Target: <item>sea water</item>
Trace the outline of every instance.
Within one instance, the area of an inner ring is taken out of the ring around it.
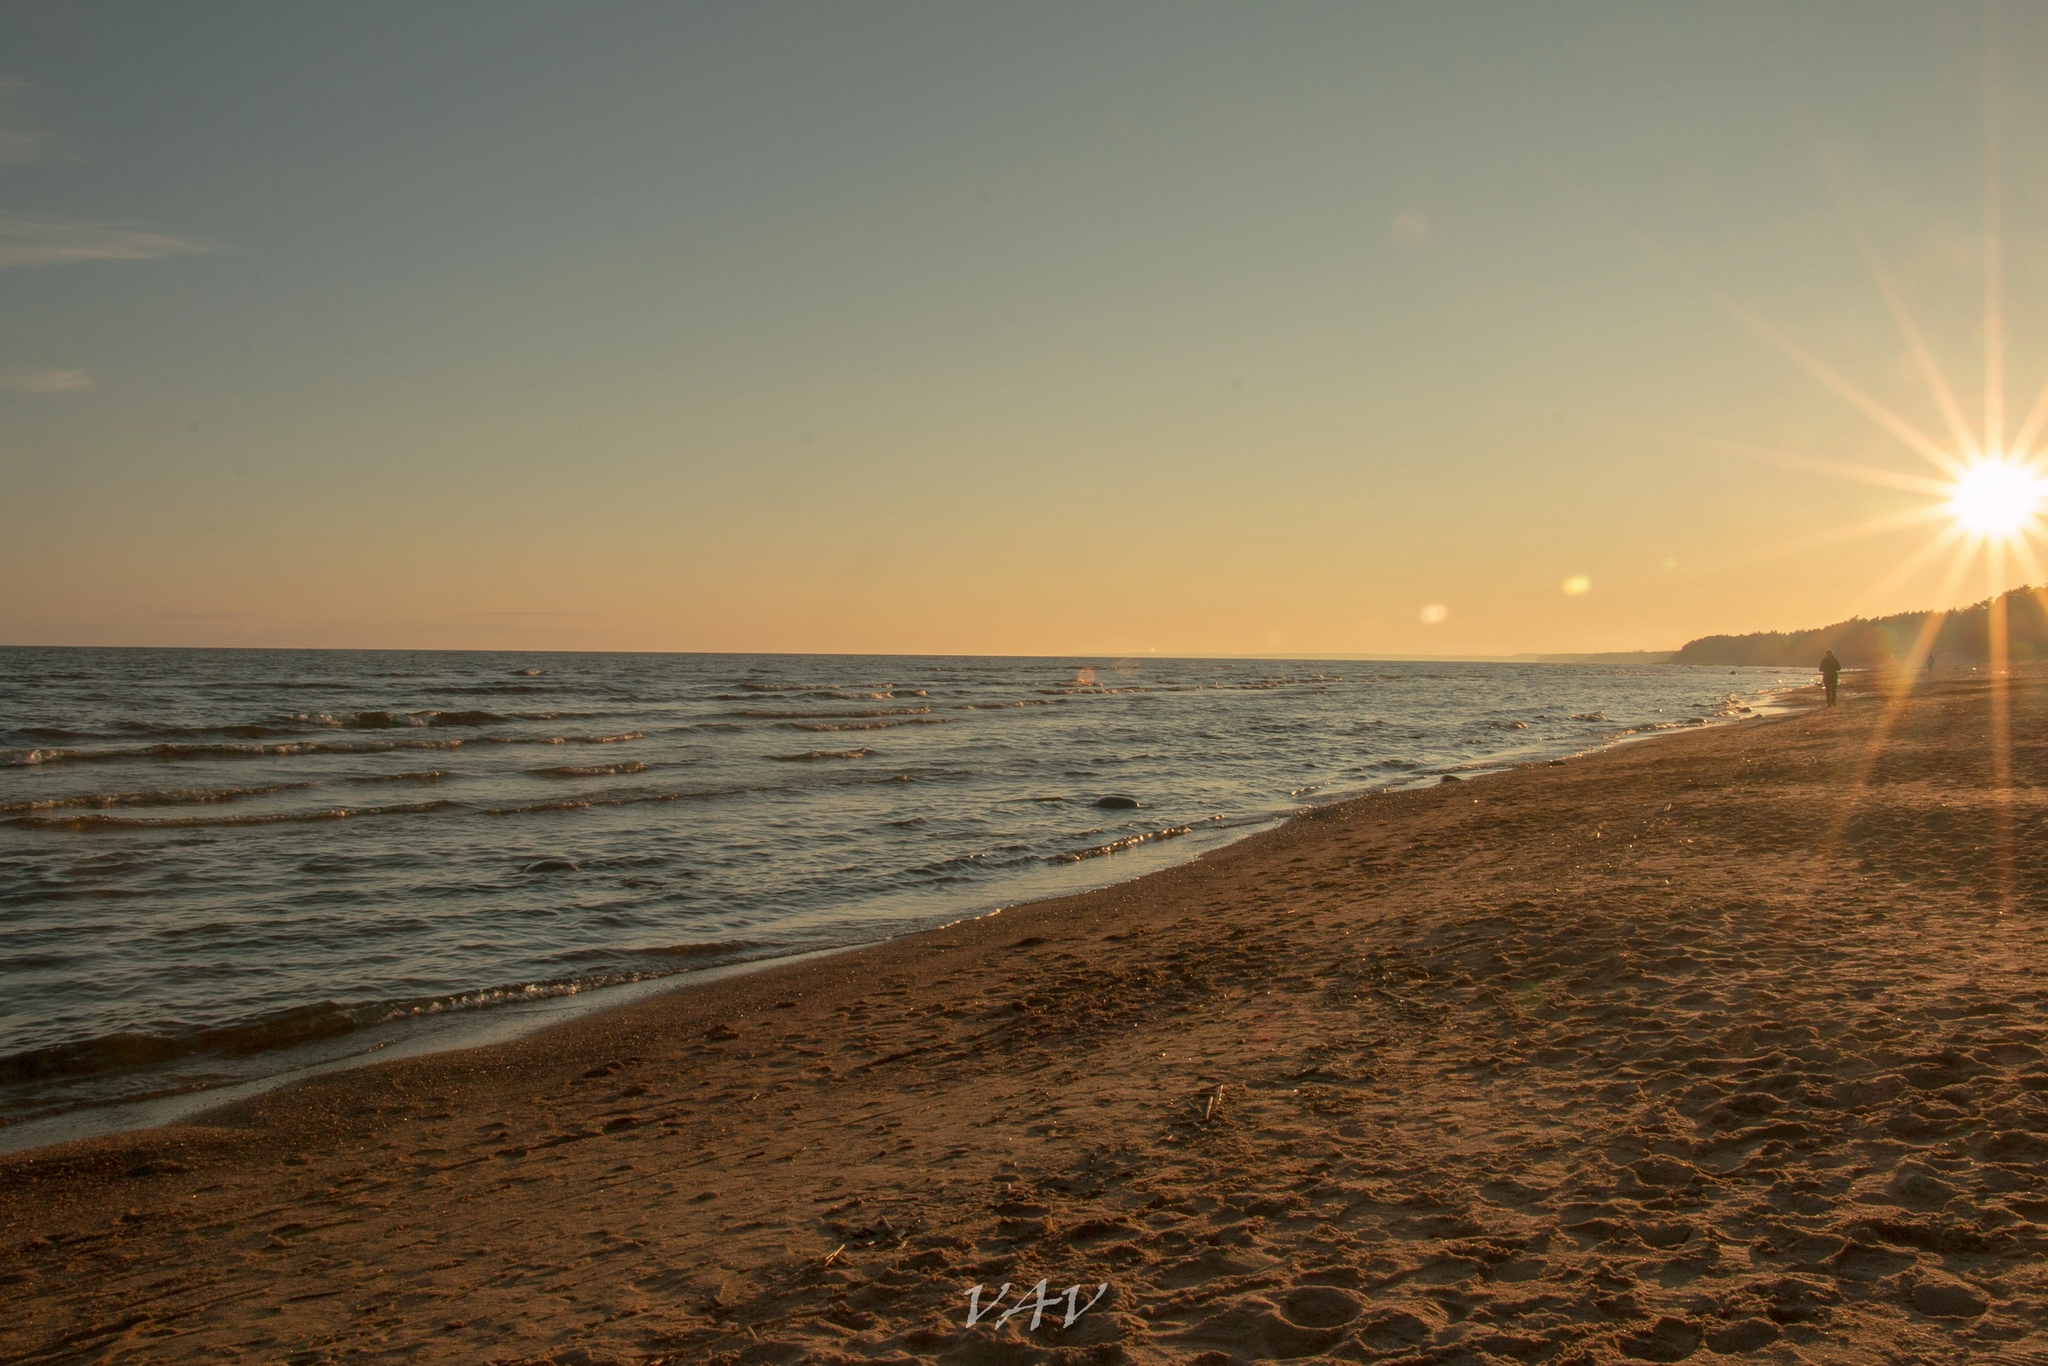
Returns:
[[[0,1126],[0,1148],[50,1130],[50,1116],[202,1093],[431,1036],[473,1041],[478,1023],[618,997],[617,987],[864,942],[1110,881],[1190,857],[1319,800],[1573,753],[1662,730],[1738,720],[1795,679],[1773,669],[1304,661],[0,648]]]

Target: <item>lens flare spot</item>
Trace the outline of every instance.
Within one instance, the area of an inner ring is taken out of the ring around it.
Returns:
[[[1447,620],[1449,614],[1447,606],[1441,603],[1432,603],[1421,608],[1419,616],[1422,623],[1428,625],[1438,625]]]
[[[2004,459],[1985,459],[1972,465],[1954,481],[1948,507],[1959,525],[1968,531],[1987,536],[2009,536],[2018,531],[2033,515],[2043,499],[2043,481],[2033,471]]]
[[[1583,575],[1575,575],[1564,580],[1561,587],[1563,594],[1570,596],[1578,596],[1587,594],[1593,585],[1590,577]]]

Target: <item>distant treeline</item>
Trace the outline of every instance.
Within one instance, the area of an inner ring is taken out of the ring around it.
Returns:
[[[1857,618],[1812,630],[1710,636],[1690,641],[1673,658],[1674,663],[1814,667],[1825,651],[1832,649],[1847,668],[1868,668],[1901,660],[1909,655],[1931,616],[1942,616],[1933,649],[1937,664],[1982,664],[1989,660],[1991,598],[1945,614],[1914,612],[1874,619]],[[2014,660],[2048,659],[2048,614],[2036,589],[2022,588],[2003,594],[2007,617],[2008,657]]]

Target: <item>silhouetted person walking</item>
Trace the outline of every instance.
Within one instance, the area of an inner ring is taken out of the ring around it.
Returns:
[[[1841,664],[1833,650],[1829,648],[1824,655],[1819,666],[1822,675],[1826,696],[1826,704],[1831,707],[1837,703],[1838,681]]]

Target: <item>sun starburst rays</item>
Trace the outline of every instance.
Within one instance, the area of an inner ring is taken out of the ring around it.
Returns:
[[[2035,541],[2048,541],[2048,451],[2036,447],[2048,425],[2048,383],[2043,384],[2009,442],[2007,438],[2007,378],[1999,161],[1997,8],[1986,10],[1983,114],[1982,363],[1984,387],[1980,426],[1975,430],[1873,242],[1856,221],[1839,179],[1824,156],[1821,165],[1865,266],[1948,433],[1947,446],[1935,440],[1757,315],[1710,288],[1707,293],[1738,321],[1947,477],[1935,481],[1856,464],[1726,443],[1703,443],[1793,468],[1900,489],[1931,500],[1923,507],[1806,539],[1808,546],[1943,519],[1948,524],[1901,562],[1866,596],[1880,598],[1951,554],[1932,610],[1888,683],[1890,694],[1864,734],[1849,799],[1838,807],[1834,835],[1841,838],[1861,801],[1922,668],[1931,659],[1952,602],[1981,551],[1989,596],[1986,640],[1991,803],[1996,813],[1992,871],[2001,903],[2011,905],[2014,890],[2009,622],[2004,591],[2010,559],[2035,583],[2043,576]],[[2048,584],[2032,591],[2048,609]]]
[[[1951,525],[1895,566],[1885,577],[1867,589],[1858,605],[1860,609],[1881,604],[1887,595],[1907,582],[1959,542],[1967,539],[1970,533],[1959,526]],[[1951,581],[1945,586],[1940,600],[1945,601],[1948,595],[1955,591],[1968,564],[1967,557],[1957,556],[1953,562]]]
[[[1730,315],[1824,386],[1865,414],[1880,428],[1953,479],[1965,469],[1965,456],[1947,449],[1816,356],[1793,341],[1765,318],[1715,290],[1707,291]]]
[[[1877,466],[1702,438],[1671,438],[1694,447],[1912,493],[1929,500],[1926,507],[1869,519],[1772,548],[1772,557],[1949,518],[1953,525],[1903,561],[1884,583],[1893,590],[1953,546],[1956,559],[1940,599],[1945,602],[1981,551],[1994,600],[2002,588],[2008,555],[2035,579],[2041,567],[2032,542],[2048,539],[2048,453],[2035,445],[2048,431],[2048,382],[2043,383],[2011,440],[2007,441],[2006,364],[1995,5],[1988,19],[1983,73],[1982,400],[1979,422],[1973,423],[1873,239],[1861,223],[1832,158],[1816,145],[1819,167],[1864,267],[1947,434],[1943,442],[1794,339],[1764,315],[1686,271],[1693,284],[1728,315],[1936,470],[1933,478]]]
[[[1866,598],[1895,589],[1953,548],[1955,557],[1939,597],[1945,603],[1982,552],[1994,599],[2002,588],[2008,555],[2034,578],[2042,565],[2031,542],[2048,539],[2048,452],[2033,446],[2048,428],[2048,382],[2044,384],[2009,446],[2005,441],[2004,354],[2000,251],[1994,223],[1985,236],[1984,394],[1980,428],[1974,426],[1876,248],[1850,210],[1837,178],[1824,166],[1864,265],[1948,433],[1944,444],[1800,344],[1765,317],[1696,278],[1694,283],[1736,321],[1869,419],[1877,428],[1932,465],[1939,477],[1712,438],[1668,435],[1665,439],[1697,449],[1907,492],[1929,500],[1923,505],[1777,544],[1745,559],[1773,558],[1947,519],[1949,526],[1899,564]],[[1987,122],[1987,181],[1995,181],[1995,128]],[[1986,194],[1987,215],[1998,210],[1996,190]]]
[[[1960,403],[1933,355],[1876,249],[1859,226],[1855,233],[1860,253],[1893,321],[1905,343],[1915,370],[1926,385],[1949,430],[1951,440],[1959,451],[1974,449],[1977,443]]]
[[[1984,237],[1984,357],[1985,377],[1983,450],[1993,457],[2004,451],[2004,420],[2005,382],[2000,143],[1998,115],[1997,8],[1995,4],[1987,8],[1983,75]]]

